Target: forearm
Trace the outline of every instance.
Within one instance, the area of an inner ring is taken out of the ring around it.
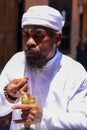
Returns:
[[[7,90],[7,87],[9,86],[5,86],[4,88],[4,92],[5,98],[9,101],[7,102],[14,103],[18,102],[19,98],[18,100],[18,97],[14,97],[9,94]]]
[[[12,97],[7,93],[6,94],[5,86],[1,92],[0,90],[0,117],[5,116],[12,112],[13,111],[12,107],[15,102],[16,104],[18,100],[16,98]]]

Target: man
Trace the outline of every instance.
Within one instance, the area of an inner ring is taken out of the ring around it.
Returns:
[[[62,17],[60,13],[56,10],[48,6],[42,5],[44,6],[34,6],[30,8],[27,12],[25,12],[22,18],[22,23],[23,47],[24,51],[18,53],[13,56],[6,65],[2,72],[0,80],[0,116],[3,116],[11,112],[12,112],[12,117],[11,130],[18,130],[23,128],[23,124],[29,124],[30,129],[45,130],[87,130],[87,74],[85,70],[81,64],[75,61],[69,57],[62,54],[57,48],[61,41],[62,33]],[[33,99],[32,103],[28,103],[26,99],[26,95],[30,93],[31,100]],[[23,100],[21,104],[21,96]],[[25,77],[22,80],[21,77]]]

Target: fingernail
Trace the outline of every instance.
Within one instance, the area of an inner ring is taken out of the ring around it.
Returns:
[[[28,79],[30,78],[26,77],[23,79],[30,80]]]
[[[25,79],[28,80],[30,79],[27,77],[23,78],[20,78],[21,81]]]

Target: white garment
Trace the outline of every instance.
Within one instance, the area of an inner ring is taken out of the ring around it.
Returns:
[[[50,28],[61,32],[62,30],[63,25],[64,27],[64,21],[62,21],[62,17],[59,11],[51,7],[46,5],[41,5],[43,6],[39,5],[41,6],[33,6],[31,7],[23,14],[21,27],[23,28],[24,25],[36,25],[48,27]]]
[[[87,130],[87,74],[85,70],[80,63],[78,63],[69,57],[61,54],[60,52],[57,52],[54,58],[49,61],[45,67],[41,70],[29,70],[25,64],[25,57],[24,52],[20,52],[16,54],[15,54],[6,65],[1,74],[0,81],[0,116],[4,116],[12,111],[12,120],[15,119],[19,119],[20,117],[20,111],[18,110],[12,110],[11,107],[14,104],[9,103],[6,99],[3,93],[3,89],[12,79],[24,77],[29,77],[30,90],[32,95],[36,98],[43,108],[43,115],[42,120],[40,126],[40,130]],[[10,130],[19,130],[22,126],[22,124],[11,124],[11,126]]]

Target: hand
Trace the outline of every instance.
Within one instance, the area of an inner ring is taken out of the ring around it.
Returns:
[[[26,78],[22,78],[24,79],[15,79],[13,80],[7,85],[6,90],[7,94],[8,94],[13,97],[17,97],[18,99],[19,95],[19,94],[23,94],[28,91],[29,87],[28,82]]]
[[[30,124],[28,125],[33,124],[40,123],[42,118],[43,110],[42,108],[37,101],[32,95],[31,98],[34,98],[34,103],[32,104],[25,104],[15,105],[11,108],[16,109],[21,109],[21,118],[23,119],[18,120],[14,120],[13,123],[19,123]]]

